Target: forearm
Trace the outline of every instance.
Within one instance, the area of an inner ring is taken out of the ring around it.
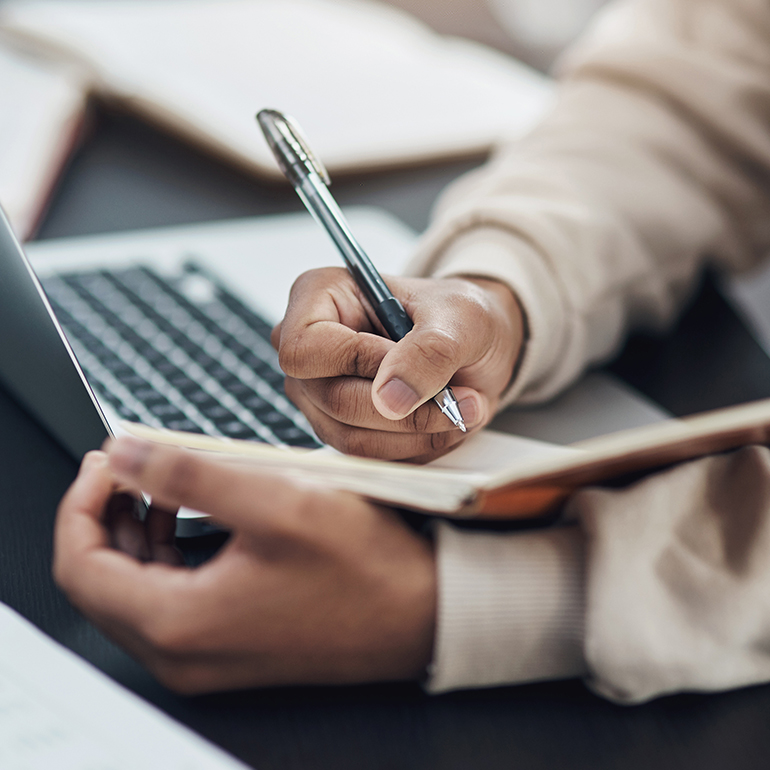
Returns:
[[[503,149],[488,166],[458,183],[444,198],[412,268],[417,273],[441,275],[474,272],[505,281],[518,296],[527,317],[530,335],[525,363],[508,399],[539,400],[555,393],[591,363],[612,354],[630,326],[662,326],[671,320],[707,259],[736,269],[752,263],[766,252],[770,235],[767,225],[770,136],[762,119],[770,105],[770,14],[759,0],[639,2],[622,2],[567,60],[556,108],[528,138]]]
[[[706,458],[651,477],[623,490],[587,490],[576,495],[566,509],[573,525],[518,534],[472,533],[445,528],[438,538],[439,607],[434,662],[428,688],[436,691],[581,676],[602,696],[624,703],[640,702],[670,692],[718,690],[770,681],[770,449],[752,447],[730,454]]]

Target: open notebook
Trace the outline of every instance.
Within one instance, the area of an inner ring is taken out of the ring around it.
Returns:
[[[553,88],[548,78],[502,54],[470,41],[440,36],[404,12],[371,0],[222,0],[115,0],[99,3],[82,0],[11,0],[0,5],[0,28],[10,39],[63,66],[77,69],[89,89],[259,174],[280,177],[276,166],[254,123],[254,114],[263,107],[277,107],[295,116],[313,139],[313,145],[330,172],[357,171],[486,153],[501,135],[520,135],[533,126],[551,102]]]
[[[136,436],[159,442],[212,452],[234,460],[250,461],[271,472],[311,479],[325,485],[363,495],[369,499],[419,511],[450,516],[512,519],[533,517],[549,513],[579,487],[615,479],[630,473],[660,468],[681,461],[754,443],[765,444],[770,440],[770,398],[680,419],[671,419],[560,446],[483,431],[470,439],[464,446],[428,467],[348,457],[324,450],[283,449],[246,442],[156,429],[136,424],[126,424],[126,429]]]

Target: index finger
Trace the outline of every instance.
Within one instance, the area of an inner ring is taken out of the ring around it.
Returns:
[[[278,350],[281,367],[285,373],[298,379],[311,379],[344,375],[372,378],[376,372],[380,362],[393,343],[377,334],[358,289],[346,270],[333,268],[308,272],[297,279],[292,289],[285,318],[274,330],[272,341]]]
[[[154,503],[166,508],[185,507],[212,515],[215,520],[228,528],[265,536],[289,531],[310,511],[339,506],[339,497],[330,502],[328,495],[340,495],[304,479],[289,478],[247,462],[235,462],[207,457],[202,453],[139,440],[128,435],[111,441],[108,452],[111,471],[119,481],[141,489],[152,497]]]

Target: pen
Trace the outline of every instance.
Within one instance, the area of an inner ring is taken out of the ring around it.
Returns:
[[[371,306],[390,338],[397,342],[413,328],[412,322],[399,300],[392,293],[352,233],[339,206],[327,188],[331,183],[326,169],[313,154],[295,121],[277,110],[263,109],[257,114],[257,120],[281,170],[293,186],[308,210],[327,232],[339,250],[348,270]],[[433,400],[455,426],[466,433],[466,427],[457,400],[448,384]]]

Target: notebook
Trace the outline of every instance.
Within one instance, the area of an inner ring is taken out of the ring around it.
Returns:
[[[770,443],[770,398],[679,419],[671,419],[562,446],[519,438],[517,452],[511,452],[511,438],[479,433],[450,455],[449,465],[444,459],[426,467],[303,450],[276,451],[274,447],[153,428],[136,424],[126,426],[131,433],[143,439],[208,452],[215,456],[254,462],[275,473],[362,495],[372,500],[425,513],[455,518],[526,519],[550,515],[577,489],[614,480],[745,445]]]
[[[370,0],[132,0],[95,3],[84,0],[25,0],[0,6],[0,27],[8,38],[45,58],[80,73],[87,89],[258,174],[282,178],[254,123],[254,114],[262,107],[279,107],[299,120],[331,173],[362,171],[486,153],[501,136],[515,137],[527,132],[540,118],[554,96],[550,79],[508,56],[465,39],[443,37],[401,10]]]

